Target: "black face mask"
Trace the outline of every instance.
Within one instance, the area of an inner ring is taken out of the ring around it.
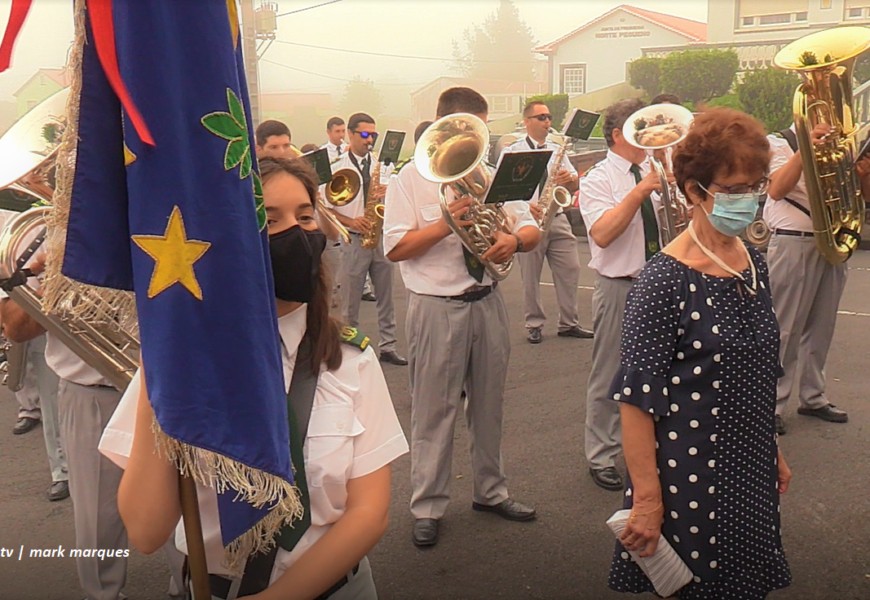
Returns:
[[[319,275],[321,257],[326,245],[326,237],[320,230],[306,231],[298,224],[284,231],[269,236],[269,245],[276,297],[284,301],[307,303],[312,301]]]

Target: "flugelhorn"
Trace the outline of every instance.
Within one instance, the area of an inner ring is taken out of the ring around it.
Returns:
[[[502,264],[482,259],[482,255],[494,244],[496,231],[512,233],[509,218],[500,205],[485,205],[482,201],[489,188],[492,177],[484,159],[489,149],[489,134],[486,124],[479,118],[470,114],[461,113],[446,116],[436,121],[426,129],[418,141],[415,152],[415,164],[422,177],[430,181],[440,184],[439,196],[443,215],[449,227],[459,238],[464,247],[479,261],[493,280],[498,281],[506,278],[512,266],[512,258]],[[449,212],[446,190],[453,189],[456,198],[467,195],[472,197],[472,202],[462,220],[472,222],[470,226],[459,226]]]
[[[821,254],[833,265],[846,261],[858,246],[865,217],[865,203],[856,169],[858,147],[857,134],[860,128],[854,120],[853,91],[853,71],[857,57],[870,48],[870,28],[851,26],[829,29],[808,35],[789,44],[776,54],[773,61],[777,67],[798,72],[803,80],[795,92],[793,103],[794,120],[810,207],[816,244]],[[831,131],[820,144],[814,144],[810,136],[813,129],[820,123],[831,125]]]
[[[668,182],[668,169],[655,155],[655,151],[660,150],[664,151],[678,144],[687,136],[694,117],[688,109],[676,104],[658,104],[646,106],[628,117],[622,129],[623,136],[631,145],[647,151],[651,165],[659,177],[661,186],[661,208],[659,209],[658,222],[662,246],[666,246],[688,227],[689,220],[687,204],[677,186]],[[668,157],[665,152],[665,163]]]

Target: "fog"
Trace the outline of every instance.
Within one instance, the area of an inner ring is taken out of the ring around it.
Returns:
[[[439,76],[456,74],[450,67],[453,39],[461,42],[463,31],[471,25],[480,23],[497,9],[500,0],[342,0],[331,4],[278,18],[277,38],[260,61],[261,92],[326,92],[340,95],[347,81],[357,76],[373,80],[385,92],[407,93]],[[73,38],[72,0],[35,0],[15,48],[12,67],[0,76],[0,101],[13,101],[13,94],[40,68],[61,68]],[[513,0],[521,17],[531,29],[539,44],[548,43],[620,4],[609,0]],[[706,2],[698,0],[631,0],[633,6],[706,21]],[[279,14],[320,4],[326,0],[277,0]],[[0,0],[0,27],[5,28],[12,0]],[[346,50],[341,51],[300,47],[292,44],[304,44]],[[361,51],[398,55],[394,57],[359,55]],[[287,67],[315,73],[308,74]]]

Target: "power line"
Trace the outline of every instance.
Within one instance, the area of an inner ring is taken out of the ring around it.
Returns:
[[[331,0],[312,6],[283,13],[276,15],[276,18],[307,11],[313,9],[343,1],[341,0]]]
[[[511,61],[489,60],[477,60],[466,58],[451,58],[409,55],[405,55],[339,48],[328,47],[276,39],[274,42],[289,45],[313,49],[355,54],[384,57],[445,62],[466,62],[487,63],[510,64],[526,64],[533,61]]]
[[[305,74],[342,82],[347,83],[354,81],[353,79],[342,78],[309,71],[288,65],[265,59],[261,59],[260,62],[264,62],[290,70]],[[393,85],[397,86],[420,85],[425,82],[390,83],[388,82],[380,82],[376,85]]]

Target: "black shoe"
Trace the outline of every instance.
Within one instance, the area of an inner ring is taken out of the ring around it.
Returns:
[[[848,422],[848,415],[845,411],[838,409],[833,404],[828,404],[828,405],[815,409],[800,407],[797,411],[800,415],[816,417],[825,421],[837,423],[844,423]]]
[[[775,415],[775,430],[778,435],[785,435],[787,432],[785,424],[782,415]]]
[[[20,435],[25,434],[31,431],[40,423],[39,419],[28,417],[20,417],[17,421],[13,428],[13,435]]]
[[[594,332],[590,330],[585,329],[579,326],[574,326],[567,330],[559,331],[557,335],[563,337],[570,337],[584,339],[590,339],[594,338]]]
[[[367,292],[362,295],[362,300],[368,302],[375,302],[378,300],[377,299],[374,293],[370,292]]]
[[[419,547],[430,547],[435,545],[438,540],[438,532],[439,522],[435,519],[416,519],[413,530],[413,543]]]
[[[70,494],[69,490],[68,481],[59,481],[52,483],[47,493],[47,499],[53,502],[62,500],[68,498]]]
[[[595,483],[599,486],[610,491],[622,491],[624,484],[622,477],[614,466],[601,469],[594,469],[590,468],[590,473]]]
[[[472,507],[474,511],[492,512],[507,520],[516,521],[529,521],[535,519],[536,515],[535,509],[526,506],[509,498],[498,504],[492,506],[484,505],[473,501]]]
[[[528,328],[527,339],[529,343],[536,344],[541,343],[542,339],[542,330],[540,327]]]
[[[382,351],[379,358],[381,362],[389,363],[400,366],[404,366],[408,365],[407,359],[399,355],[394,351]]]

